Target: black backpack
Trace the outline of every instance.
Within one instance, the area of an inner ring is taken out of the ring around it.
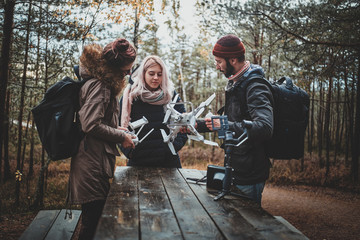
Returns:
[[[49,156],[51,160],[59,160],[68,158],[77,154],[80,142],[84,134],[81,130],[78,114],[79,106],[79,92],[86,80],[81,80],[81,79],[78,73],[78,66],[75,66],[74,69],[79,81],[75,81],[69,77],[65,77],[60,81],[51,86],[46,92],[42,101],[32,109],[34,119],[42,144]]]
[[[298,159],[304,157],[304,141],[305,133],[308,123],[309,108],[310,102],[309,95],[304,90],[293,84],[292,80],[288,77],[283,77],[278,81],[271,83],[267,80],[261,77],[251,77],[240,84],[241,107],[242,114],[244,117],[248,110],[246,102],[246,89],[250,82],[256,81],[265,83],[271,89],[274,100],[274,126],[272,139],[266,143],[266,150],[268,157],[276,159]]]

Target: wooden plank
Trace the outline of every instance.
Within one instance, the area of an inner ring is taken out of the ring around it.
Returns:
[[[195,194],[204,208],[205,208],[209,215],[216,224],[220,230],[227,239],[264,239],[257,231],[254,227],[245,220],[237,210],[237,208],[229,204],[229,201],[238,201],[233,197],[226,196],[223,200],[214,201],[214,195],[209,194],[206,190],[206,186],[193,183],[189,183],[190,187]],[[205,175],[206,173],[197,170],[191,169],[180,169],[181,174],[186,178],[193,178],[198,179]]]
[[[259,231],[259,233],[267,239],[280,239],[303,240],[307,240],[307,237],[301,233],[293,231],[281,222],[276,220],[273,216],[264,210],[244,208],[238,208],[243,217],[252,225]]]
[[[71,219],[67,216],[66,220],[65,217],[66,209],[62,209],[59,214],[45,238],[45,240],[66,240],[66,239],[70,240],[71,239],[74,232],[78,223],[81,214],[81,210],[72,210],[72,217]]]
[[[282,223],[287,226],[290,230],[298,233],[302,235],[304,234],[302,232],[301,232],[291,224],[285,219],[283,217],[279,216],[274,216],[276,220],[280,221]],[[308,239],[305,235],[304,235],[304,239]]]
[[[292,231],[283,224],[278,221],[270,214],[263,209],[250,201],[241,198],[237,198],[237,200],[231,199],[226,195],[225,199],[219,200],[218,203],[221,204],[222,208],[229,210],[232,209],[236,211],[240,214],[243,219],[242,221],[247,223],[251,225],[252,229],[256,229],[256,237],[262,239],[297,239],[301,240],[307,239],[303,234],[296,232]],[[198,196],[206,209],[212,210],[213,208],[209,202],[199,194]],[[181,171],[184,175],[186,177],[190,176],[194,177],[195,171],[187,170],[189,171]],[[194,189],[198,188],[193,185],[192,183],[192,188]],[[199,177],[203,174],[198,174]],[[199,191],[193,190],[197,193]],[[261,237],[257,236],[261,234]]]
[[[184,239],[224,239],[224,237],[218,229],[189,187],[185,180],[177,169],[165,169],[160,171],[161,177],[163,182],[171,204],[175,213],[176,218],[181,229]]]
[[[139,218],[138,201],[139,197],[138,190],[138,182],[137,169],[130,167],[117,167],[114,175],[114,179],[111,185],[110,191],[103,210],[101,218],[98,225],[94,239],[117,239],[121,237],[121,239],[139,239]]]
[[[21,240],[32,239],[44,239],[44,238],[53,224],[57,217],[60,212],[60,210],[40,210],[34,219],[19,239]]]
[[[154,239],[158,240],[163,239],[182,239],[181,231],[178,225],[168,198],[166,193],[158,171],[162,171],[156,168],[139,168],[138,171],[139,195],[140,222],[141,230],[141,239]]]

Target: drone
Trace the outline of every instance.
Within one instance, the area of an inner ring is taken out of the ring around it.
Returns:
[[[133,141],[135,146],[142,142],[154,129],[153,127],[146,135],[145,133],[145,135],[140,141],[138,137],[139,135],[139,134],[143,128],[148,122],[148,121],[144,115],[142,118],[137,120],[133,122],[130,122],[129,125],[132,130],[133,131],[126,131],[132,135],[136,136],[135,137],[135,138],[131,140]],[[135,130],[138,128],[140,128],[136,134],[135,131]]]
[[[167,126],[170,131],[171,132],[167,135],[164,129],[160,129],[163,139],[164,143],[167,143],[173,155],[177,155],[175,149],[173,145],[173,142],[176,137],[178,133],[183,127],[187,127],[191,133],[187,135],[189,139],[203,142],[206,144],[214,146],[218,146],[217,142],[208,141],[210,140],[205,140],[203,136],[199,134],[195,128],[196,120],[204,111],[207,106],[212,102],[216,95],[214,92],[207,100],[203,102],[195,109],[193,108],[193,104],[190,102],[183,102],[175,103],[178,98],[178,93],[173,100],[166,105],[166,111],[163,122]],[[192,112],[180,113],[173,107],[180,104],[187,104],[191,105],[191,109],[195,110],[190,111]]]

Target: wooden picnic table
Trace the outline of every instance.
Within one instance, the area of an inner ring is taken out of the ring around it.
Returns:
[[[175,169],[153,168],[117,167],[108,197],[96,231],[95,239],[179,239],[260,239],[307,239],[302,233],[288,227],[250,200],[229,195],[219,201],[214,201],[215,195],[208,192],[205,185],[196,184],[186,178],[201,178],[205,173],[195,169]]]

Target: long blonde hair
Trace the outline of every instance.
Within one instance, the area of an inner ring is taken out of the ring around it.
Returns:
[[[159,88],[163,91],[163,98],[155,104],[166,104],[170,102],[173,96],[174,90],[174,83],[170,80],[168,71],[163,61],[157,56],[153,55],[145,58],[142,62],[137,70],[132,74],[132,78],[134,82],[132,85],[129,84],[124,91],[123,96],[122,110],[121,117],[121,127],[127,127],[130,120],[131,107],[133,100],[144,95],[147,95],[150,91],[146,88],[145,81],[145,74],[148,69],[156,64],[160,65],[162,69],[162,81]]]
[[[169,73],[164,63],[161,58],[155,55],[152,55],[145,58],[144,59],[137,70],[131,76],[134,82],[132,86],[131,87],[131,91],[130,95],[131,99],[133,99],[141,95],[144,91],[146,89],[145,84],[145,74],[147,70],[148,69],[156,64],[160,65],[160,66],[162,70],[162,81],[160,85],[160,87],[164,92],[165,97],[171,99],[172,96],[174,91],[174,85],[172,81],[171,81],[169,77]]]

